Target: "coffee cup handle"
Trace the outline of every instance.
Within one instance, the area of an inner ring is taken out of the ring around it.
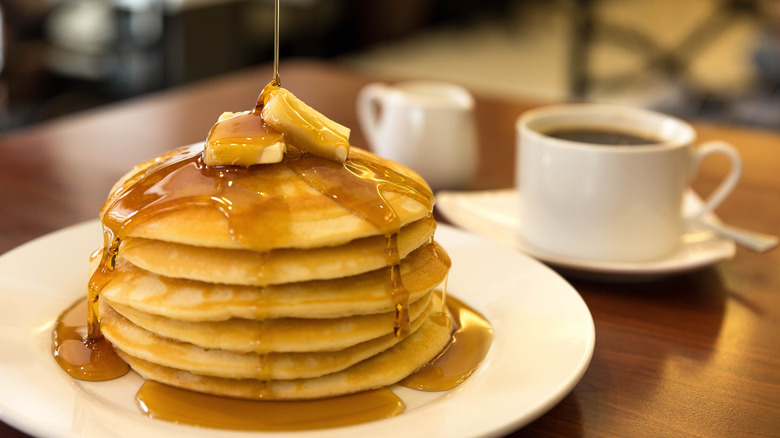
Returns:
[[[357,112],[358,120],[369,144],[372,148],[376,149],[376,141],[378,137],[379,121],[379,112],[385,100],[385,97],[389,91],[389,86],[381,83],[372,83],[363,87],[359,93],[357,99]]]
[[[704,203],[701,209],[689,218],[686,223],[686,228],[690,229],[721,204],[735,188],[742,174],[742,162],[739,153],[734,147],[727,143],[722,141],[713,141],[702,144],[694,153],[691,167],[690,180],[694,178],[702,161],[708,156],[718,154],[726,156],[729,160],[731,164],[731,169],[727,175],[720,184]]]

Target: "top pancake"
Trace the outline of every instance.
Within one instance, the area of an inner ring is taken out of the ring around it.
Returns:
[[[433,199],[429,188],[422,178],[410,169],[357,148],[351,150],[349,159],[345,166],[314,157],[290,155],[281,163],[238,168],[205,167],[199,161],[202,143],[168,153],[139,165],[117,182],[101,212],[103,221],[128,236],[213,248],[268,250],[278,248],[309,248],[340,245],[358,238],[392,233],[367,220],[365,213],[374,214],[390,211],[396,213],[391,225],[398,228],[431,214]],[[376,178],[364,187],[349,187],[345,192],[360,193],[360,200],[335,199],[335,193],[326,193],[329,187],[338,187],[340,183],[357,185],[368,178],[350,176],[346,170],[351,165],[359,166],[358,172],[374,171],[382,181],[376,184]],[[338,180],[329,179],[328,174],[338,173]]]

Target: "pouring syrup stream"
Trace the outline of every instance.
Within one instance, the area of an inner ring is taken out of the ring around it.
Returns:
[[[274,13],[274,70],[273,77],[271,83],[272,84],[277,87],[281,86],[281,83],[279,75],[279,39],[280,17],[280,0],[275,0]]]

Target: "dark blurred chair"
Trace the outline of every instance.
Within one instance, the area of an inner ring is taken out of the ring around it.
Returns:
[[[754,0],[715,0],[712,13],[671,50],[662,47],[650,37],[633,28],[601,20],[595,14],[597,0],[576,0],[573,37],[571,47],[571,64],[570,89],[571,95],[578,99],[587,98],[596,81],[618,89],[629,84],[634,78],[637,72],[624,73],[605,78],[596,79],[589,74],[590,50],[597,39],[612,44],[630,44],[631,49],[644,54],[645,60],[640,72],[657,71],[670,78],[678,78],[684,75],[692,62],[700,53],[716,40],[723,30],[738,17],[745,14],[755,17],[759,15],[758,2]]]
[[[603,20],[595,12],[599,3],[595,0],[575,0],[574,27],[570,58],[570,94],[576,100],[592,99],[594,90],[609,90],[609,94],[616,96],[631,89],[640,74],[655,73],[666,80],[674,97],[656,104],[656,109],[684,116],[692,116],[730,123],[744,124],[780,130],[780,0],[713,0],[709,16],[702,20],[672,48],[662,47],[651,37],[632,27]],[[719,91],[702,87],[691,78],[690,69],[693,62],[718,39],[725,29],[746,17],[754,23],[763,36],[753,49],[753,56],[756,79],[740,95],[726,94]],[[597,44],[615,44],[642,55],[643,63],[637,70],[599,77],[592,74],[592,48]]]

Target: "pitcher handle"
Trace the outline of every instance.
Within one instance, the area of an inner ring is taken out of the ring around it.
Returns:
[[[359,123],[367,141],[373,150],[376,150],[376,141],[378,137],[379,121],[379,114],[390,88],[388,85],[380,83],[372,83],[363,87],[360,91],[357,98],[357,114]]]

